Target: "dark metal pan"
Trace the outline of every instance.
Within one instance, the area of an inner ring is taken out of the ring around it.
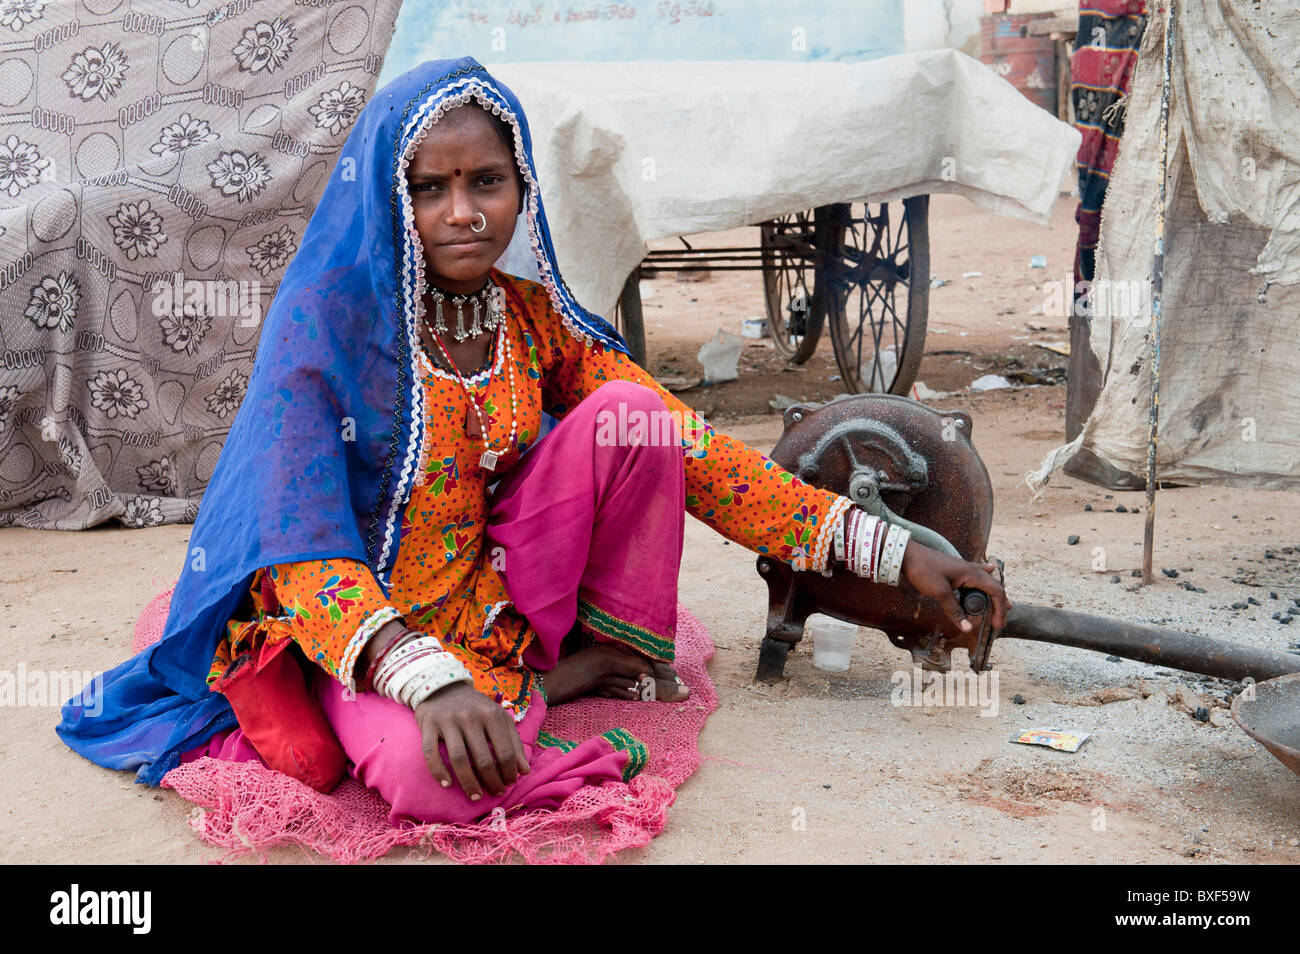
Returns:
[[[1300,673],[1267,680],[1253,686],[1253,694],[1249,691],[1238,694],[1231,707],[1232,717],[1246,733],[1259,742],[1296,774],[1300,776]]]

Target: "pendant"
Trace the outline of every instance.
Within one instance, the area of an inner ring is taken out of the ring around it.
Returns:
[[[467,436],[474,441],[478,441],[482,439],[483,435],[478,416],[472,407],[467,410],[465,423]]]
[[[490,450],[485,450],[481,456],[479,462],[481,467],[489,471],[494,471],[499,458],[498,454]]]

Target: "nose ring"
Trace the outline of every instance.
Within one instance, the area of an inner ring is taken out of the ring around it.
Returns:
[[[475,213],[482,222],[482,224],[478,229],[471,225],[471,230],[477,233],[485,230],[486,226],[486,218],[482,212]]]

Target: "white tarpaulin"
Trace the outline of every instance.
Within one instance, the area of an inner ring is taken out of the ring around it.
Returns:
[[[1280,4],[1223,4],[1214,0],[1181,0],[1177,7],[1169,120],[1169,200],[1163,280],[1157,480],[1184,483],[1215,483],[1275,490],[1300,486],[1300,336],[1300,78],[1293,64],[1300,41],[1300,11]],[[1164,41],[1163,16],[1149,19],[1126,108],[1125,132],[1104,203],[1094,285],[1091,342],[1104,382],[1094,409],[1076,440],[1053,451],[1026,480],[1035,491],[1081,447],[1119,469],[1146,476],[1150,398],[1151,302],[1159,177],[1159,121]]]
[[[653,239],[729,229],[834,202],[881,201],[939,192],[960,194],[996,212],[1045,225],[1060,190],[1072,188],[1079,133],[1038,107],[986,66],[953,49],[893,56],[865,63],[711,62],[535,63],[488,64],[488,69],[516,92],[529,119],[543,195],[559,263],[578,301],[600,314],[611,314],[624,282]],[[503,268],[528,276],[530,254],[525,239],[503,258]]]

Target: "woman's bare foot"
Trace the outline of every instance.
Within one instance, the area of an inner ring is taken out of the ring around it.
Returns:
[[[678,680],[677,674],[670,665],[651,661],[614,643],[599,643],[559,658],[555,668],[543,675],[549,703],[555,705],[583,695],[589,695],[628,700],[645,698],[668,702],[684,701],[689,695],[689,688]],[[646,691],[652,684],[653,692]]]
[[[679,677],[675,670],[670,664],[659,662],[652,662],[656,687],[655,695],[658,700],[669,702],[679,702],[689,698],[690,689]]]

